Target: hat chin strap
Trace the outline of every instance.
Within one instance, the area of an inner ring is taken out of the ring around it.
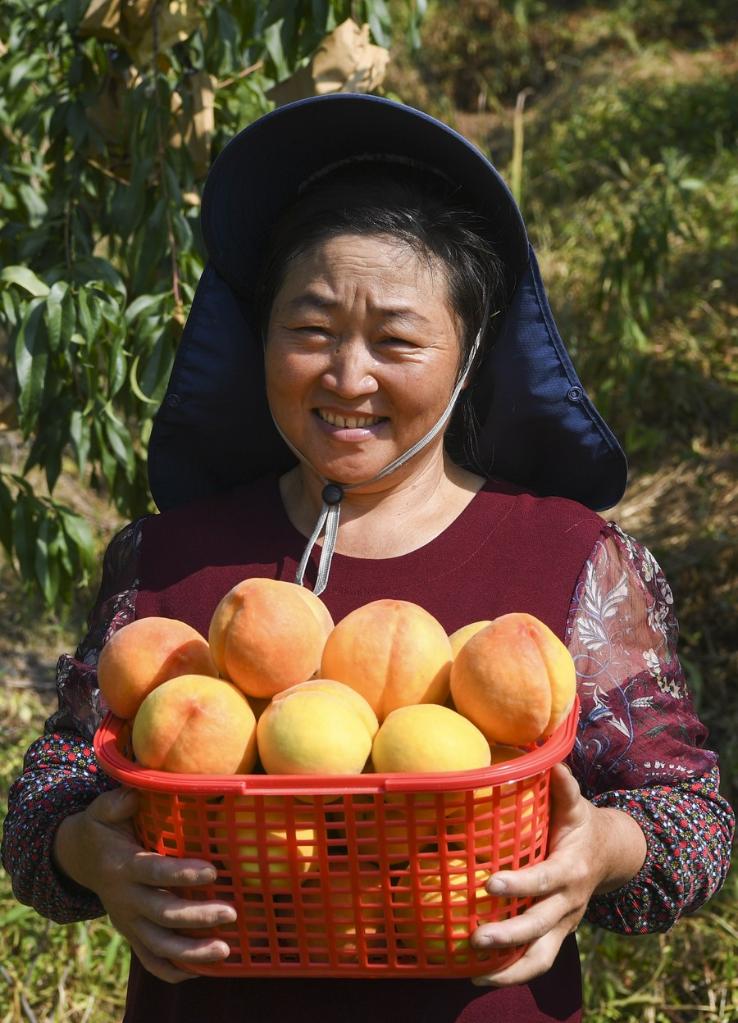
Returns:
[[[327,479],[315,470],[309,461],[288,439],[272,415],[276,430],[296,457],[312,469],[324,484],[322,495],[323,504],[314,528],[302,555],[295,577],[295,583],[304,586],[304,576],[310,556],[321,534],[325,532],[315,585],[313,591],[318,596],[327,586],[332,558],[335,550],[340,520],[340,506],[345,492],[364,486],[384,478],[406,463],[435,438],[447,423],[466,380],[473,361],[481,342],[482,328],[476,336],[461,373],[447,405],[440,418],[428,432],[406,451],[391,462],[370,479],[355,484],[343,484]]]

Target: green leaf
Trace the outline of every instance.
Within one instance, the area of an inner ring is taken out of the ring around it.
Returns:
[[[90,343],[94,339],[93,324],[87,296],[85,289],[80,289],[77,298],[77,307],[78,319],[82,335],[84,339],[85,347],[89,347]]]
[[[125,336],[122,330],[118,330],[113,339],[109,354],[108,365],[108,396],[112,397],[118,393],[126,379],[127,371],[127,358],[123,347]]]
[[[95,282],[103,282],[111,286],[115,292],[125,300],[127,296],[127,288],[121,275],[109,261],[97,256],[85,256],[76,260],[74,267],[75,277],[81,284],[91,285]]]
[[[24,183],[19,186],[18,191],[20,197],[27,210],[31,226],[38,226],[46,216],[48,212],[47,204],[37,190],[29,184]]]
[[[64,531],[80,551],[86,552],[85,557],[91,557],[94,553],[94,544],[93,535],[89,524],[85,519],[68,509],[59,507]]]
[[[134,359],[129,372],[129,383],[132,391],[137,399],[143,403],[155,406],[159,404],[158,400],[150,398],[142,391],[138,381],[138,368],[141,357],[139,353]]]
[[[78,408],[72,412],[70,419],[70,437],[74,448],[76,461],[80,475],[84,474],[89,456],[90,444],[90,424],[88,420]]]
[[[18,404],[22,427],[26,436],[35,424],[42,401],[48,356],[46,333],[41,327],[45,305],[41,299],[34,299],[29,305],[26,315],[18,330],[15,346],[15,364],[19,390]]]
[[[49,349],[53,352],[58,349],[62,334],[62,323],[63,319],[62,304],[68,289],[67,282],[57,281],[51,288],[46,302],[45,313]]]
[[[144,368],[143,375],[141,381],[142,390],[157,402],[162,400],[171,368],[173,354],[169,337],[166,331],[162,331],[158,337]]]
[[[104,423],[105,437],[116,460],[124,469],[129,480],[133,479],[135,468],[135,460],[130,437],[124,426],[112,413],[110,409],[106,406],[106,417]]]
[[[11,328],[15,327],[18,321],[18,315],[15,303],[14,304],[13,296],[9,290],[5,289],[0,292],[0,299],[2,300],[3,312],[7,323]]]
[[[36,538],[35,563],[35,574],[46,604],[50,606],[54,603],[58,592],[59,578],[58,563],[50,555],[49,546],[49,540],[52,533],[52,523],[48,517],[44,517],[40,523]]]
[[[390,12],[384,0],[372,0],[368,13],[367,19],[370,26],[371,33],[375,41],[380,45],[387,48],[391,47],[392,39],[392,35],[391,31],[392,21]]]
[[[21,575],[26,579],[33,578],[35,548],[35,529],[29,501],[25,495],[18,494],[12,516],[12,544],[19,566]]]
[[[282,34],[283,20],[279,20],[269,25],[264,32],[264,45],[275,68],[277,79],[281,81],[289,76],[290,70],[284,51],[283,46]]]
[[[10,491],[0,474],[0,542],[7,553],[8,557],[12,557],[12,539],[13,531],[12,527],[13,499]]]
[[[103,474],[106,481],[111,490],[115,489],[116,476],[118,464],[110,449],[99,417],[95,417],[92,421],[92,427],[97,445],[97,449],[96,453],[99,458]]]
[[[5,267],[0,273],[0,280],[17,285],[23,288],[35,297],[45,297],[49,292],[49,287],[28,268],[24,266],[15,265]]]
[[[29,75],[42,59],[41,55],[37,53],[17,61],[12,67],[8,78],[7,87],[12,91]]]
[[[67,130],[77,150],[81,150],[85,144],[88,134],[88,125],[83,104],[79,100],[69,104],[67,109],[66,124]]]
[[[125,309],[125,319],[129,324],[137,317],[143,313],[160,306],[167,296],[162,294],[150,295],[140,295]]]

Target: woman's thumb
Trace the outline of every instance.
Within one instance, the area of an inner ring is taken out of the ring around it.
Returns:
[[[135,790],[122,786],[100,795],[96,801],[95,809],[97,818],[106,823],[117,823],[131,818],[137,809],[137,794]]]

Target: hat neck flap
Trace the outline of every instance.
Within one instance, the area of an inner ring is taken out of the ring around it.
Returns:
[[[553,319],[532,248],[528,267],[521,276],[510,305],[502,317],[495,343],[474,375],[472,399],[480,429],[478,448],[480,460],[490,475],[503,478],[537,494],[570,498],[598,511],[615,505],[625,489],[627,470],[623,450],[583,390]],[[245,484],[269,472],[283,473],[297,461],[277,432],[266,401],[262,347],[246,304],[209,263],[201,277],[173,366],[166,395],[155,418],[149,448],[149,482],[155,502],[161,511]]]

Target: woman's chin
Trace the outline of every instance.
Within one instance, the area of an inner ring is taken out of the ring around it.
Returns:
[[[305,461],[300,463],[304,472],[316,476],[320,479],[333,481],[348,486],[353,486],[372,479],[388,465],[397,455],[392,451],[374,451],[370,453],[355,451],[350,454],[320,451],[313,447],[307,446],[303,451]]]

